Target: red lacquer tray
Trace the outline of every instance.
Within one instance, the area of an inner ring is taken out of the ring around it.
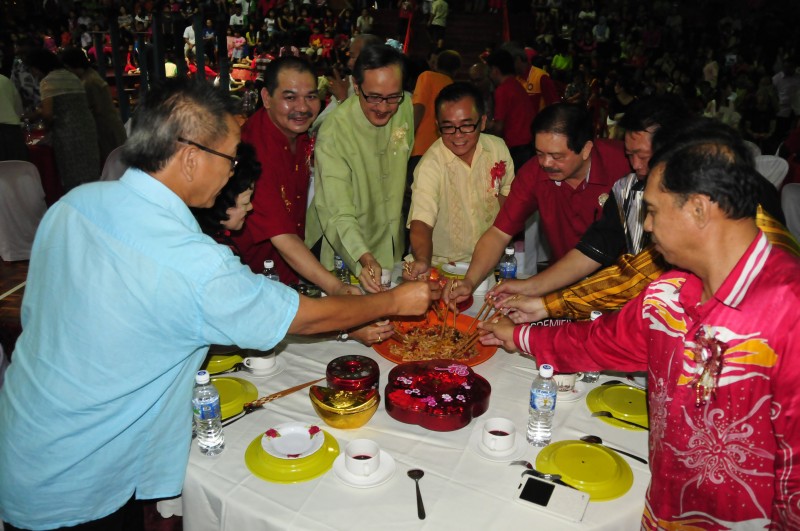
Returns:
[[[393,320],[396,327],[400,332],[407,332],[417,327],[441,326],[441,321],[432,310],[424,317],[408,320]],[[471,366],[480,364],[491,358],[497,350],[497,346],[485,346],[478,342],[474,345],[478,353],[469,359],[452,360]],[[380,343],[373,344],[372,348],[382,356],[390,361],[399,364],[405,362],[402,358],[391,353],[390,349],[391,345],[399,345],[397,340],[391,338]],[[458,314],[456,321],[456,329],[462,332],[466,331],[473,320],[473,316]],[[441,355],[432,351],[425,359],[438,359]],[[448,315],[448,323],[452,324],[452,316]],[[471,329],[476,330],[477,324]]]
[[[472,419],[485,413],[489,406],[491,387],[487,380],[462,363],[441,359],[425,361],[411,362],[398,365],[390,371],[385,391],[385,407],[388,414],[396,420],[410,424],[417,424],[425,428],[436,431],[453,431],[467,426]]]

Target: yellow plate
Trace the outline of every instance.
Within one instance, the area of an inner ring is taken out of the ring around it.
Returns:
[[[240,355],[237,354],[233,355],[212,355],[208,357],[204,368],[211,374],[216,374],[227,371],[233,368],[238,364],[243,362],[243,359]]]
[[[313,479],[327,472],[332,466],[334,461],[339,454],[339,446],[335,438],[323,429],[324,439],[322,448],[308,457],[291,460],[282,459],[269,455],[262,447],[262,440],[263,434],[259,434],[249,445],[245,453],[245,463],[252,474],[261,479],[272,482],[281,483],[297,483]]]
[[[601,385],[591,390],[586,397],[586,404],[591,412],[602,411],[610,411],[614,416],[645,426],[649,426],[647,410],[647,397],[645,391],[624,385]],[[607,417],[597,417],[601,420],[616,427],[637,431],[643,431],[642,429]]]
[[[615,452],[601,445],[592,444],[581,441],[569,440],[549,444],[536,457],[536,469],[543,473],[560,474],[564,482],[590,495],[591,501],[608,501],[624,495],[631,487],[633,480],[633,474],[627,462]]]
[[[232,377],[215,377],[210,380],[217,389],[220,395],[220,404],[222,419],[227,419],[241,412],[245,403],[253,401],[258,398],[258,390],[250,381]]]

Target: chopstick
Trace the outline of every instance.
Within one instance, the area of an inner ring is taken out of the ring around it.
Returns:
[[[491,305],[491,301],[485,300],[479,311],[474,318],[466,330],[465,333],[469,334],[472,328],[477,322],[477,321],[485,319],[489,314],[493,308]]]
[[[454,351],[453,352],[455,356],[461,356],[469,349],[473,346],[480,336],[480,330],[476,330],[467,336],[467,337],[454,347]],[[488,316],[486,320],[491,322],[498,318],[500,311],[495,308],[495,312],[490,316]]]

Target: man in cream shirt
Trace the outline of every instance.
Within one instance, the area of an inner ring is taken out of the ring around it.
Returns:
[[[404,274],[411,279],[427,273],[431,266],[452,261],[469,261],[478,239],[492,224],[510,190],[514,175],[514,166],[508,149],[500,137],[480,134],[487,123],[483,100],[479,90],[469,83],[458,82],[442,89],[435,101],[436,122],[441,138],[434,142],[422,158],[414,173],[411,208],[408,221],[413,261]]]

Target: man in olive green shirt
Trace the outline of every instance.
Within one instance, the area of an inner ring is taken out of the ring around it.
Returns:
[[[315,152],[315,195],[307,214],[306,245],[313,246],[322,237],[320,262],[332,270],[334,254],[341,256],[368,292],[380,291],[381,269],[390,269],[402,258],[405,243],[403,231],[405,221],[401,215],[407,163],[414,139],[413,110],[410,99],[403,91],[403,56],[385,44],[364,48],[354,68],[354,83],[357,97],[347,99],[324,121],[317,138]]]

